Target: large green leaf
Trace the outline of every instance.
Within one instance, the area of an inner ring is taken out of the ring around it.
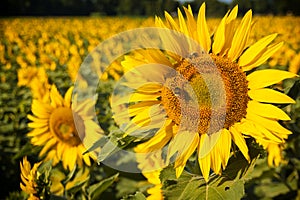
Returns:
[[[184,171],[180,178],[176,179],[175,174],[175,170],[171,167],[164,169],[161,173],[160,178],[163,184],[163,192],[165,199],[174,200],[193,200],[204,199],[214,200],[223,199],[241,199],[244,195],[244,183],[248,177],[248,173],[253,169],[256,158],[254,158],[250,164],[245,160],[241,154],[239,154],[235,157],[231,158],[231,159],[225,171],[220,175],[212,174],[209,179],[208,183],[206,183],[202,176],[188,173],[189,172]]]

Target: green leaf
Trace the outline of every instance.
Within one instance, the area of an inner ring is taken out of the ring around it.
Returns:
[[[130,195],[126,197],[122,198],[122,200],[146,200],[146,198],[144,194],[140,192],[136,192],[134,195]]]
[[[91,186],[90,185],[89,191],[89,195],[91,200],[95,200],[99,199],[99,198],[104,191],[114,183],[117,179],[119,175],[118,173],[114,175],[106,179],[105,179],[98,183]]]
[[[211,200],[220,199],[240,199],[245,195],[244,188],[244,184],[249,174],[253,169],[256,158],[254,158],[250,164],[246,161],[239,152],[236,157],[231,158],[227,167],[226,170],[223,171],[221,176],[214,174],[210,176],[208,183],[206,183],[202,176],[197,175],[188,173],[189,172],[184,171],[178,180],[175,175],[175,170],[171,167],[164,169],[161,173],[160,178],[163,185],[162,189],[165,197],[169,200],[190,200],[207,199]]]
[[[112,154],[116,152],[117,150],[118,152],[118,147],[117,149],[118,143],[116,141],[110,140],[106,137],[104,137],[100,139],[99,142],[102,142],[100,143],[105,145],[101,146],[101,150],[98,155],[97,160],[98,163],[102,162],[104,160]],[[103,142],[104,140],[104,144]]]
[[[65,188],[69,193],[74,194],[83,189],[85,184],[87,184],[89,180],[89,173],[88,169],[81,168],[79,171],[74,174],[75,176],[71,179],[73,180],[63,181],[66,183]]]
[[[144,192],[153,185],[148,182],[149,181],[138,181],[131,179],[123,177],[120,177],[119,181],[118,179],[118,183],[116,186],[117,192],[118,190],[116,197],[119,198],[123,197],[130,194],[134,194],[137,191]]]

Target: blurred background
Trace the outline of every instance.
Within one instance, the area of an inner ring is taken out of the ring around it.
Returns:
[[[32,145],[26,134],[31,130],[27,125],[29,121],[26,115],[31,113],[31,105],[33,96],[31,85],[41,70],[45,74],[47,84],[56,84],[62,95],[73,84],[82,61],[99,43],[113,35],[124,31],[140,27],[154,26],[154,15],[163,16],[165,9],[176,18],[177,8],[190,4],[194,12],[197,12],[203,0],[188,1],[184,0],[177,1],[173,0],[1,0],[0,9],[0,177],[0,199],[26,199],[20,188],[20,162],[23,156],[27,156],[31,163],[39,161],[37,156],[41,148]],[[253,41],[275,32],[279,34],[275,42],[284,41],[284,46],[258,69],[272,68],[291,71],[300,75],[300,9],[300,0],[206,0],[206,13],[210,34],[214,31],[216,26],[227,11],[237,4],[239,5],[239,17],[243,16],[249,9],[253,10],[255,27],[249,38]],[[300,196],[299,186],[300,168],[300,79],[284,81],[279,89],[296,100],[296,104],[289,106],[279,105],[293,120],[281,123],[294,133],[288,139],[283,153],[284,157],[284,164],[276,168],[269,168],[264,155],[256,164],[255,171],[245,186],[245,199],[294,199]],[[113,126],[109,104],[106,100],[112,92],[114,80],[118,80],[122,75],[122,69],[113,68],[107,74],[108,81],[99,91],[99,96],[106,97],[98,101],[99,121],[103,129],[108,132],[117,128]],[[145,187],[141,185],[141,180],[146,181],[143,177],[120,174],[117,181],[111,183],[102,195],[103,199],[119,199],[136,191],[145,192]],[[113,174],[104,165],[98,166],[94,163],[89,184],[96,184]],[[71,193],[76,189],[76,195],[82,194],[81,185],[76,188],[72,188],[65,194]],[[66,177],[72,177],[75,173],[64,172]]]
[[[42,0],[1,0],[0,15],[3,16],[64,16],[74,15],[79,16],[98,15],[109,16],[122,15],[141,16],[162,15],[164,10],[174,13],[179,5],[183,5],[190,4],[194,10],[198,9],[204,0],[198,0],[191,1],[187,0],[178,0],[180,1],[172,0],[50,0],[46,1]],[[230,8],[239,3],[239,10],[241,15],[251,8],[254,14],[267,15],[265,14],[282,15],[299,15],[300,11],[299,0],[266,0],[262,1],[258,0],[224,0],[220,1],[216,0],[206,1],[207,7],[207,15],[211,17],[220,17]]]

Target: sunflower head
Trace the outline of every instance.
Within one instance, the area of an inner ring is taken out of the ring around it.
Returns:
[[[129,97],[128,115],[132,119],[125,128],[126,134],[134,134],[136,130],[154,129],[159,130],[146,141],[138,145],[135,150],[141,153],[151,153],[165,148],[167,163],[173,159],[176,170],[176,175],[180,176],[189,158],[196,152],[200,168],[205,180],[208,181],[211,169],[219,175],[226,166],[229,159],[234,152],[232,145],[236,145],[248,161],[250,160],[246,139],[250,137],[265,147],[268,151],[282,145],[291,132],[279,124],[277,120],[290,120],[288,116],[274,104],[285,104],[294,103],[293,99],[279,91],[272,90],[270,86],[279,83],[285,79],[295,77],[293,73],[273,69],[255,70],[255,68],[262,64],[281,47],[283,43],[271,44],[278,34],[268,35],[254,43],[249,42],[249,37],[252,26],[252,10],[248,11],[241,20],[237,20],[238,6],[235,7],[225,15],[213,33],[209,32],[205,17],[205,5],[203,3],[195,20],[191,7],[184,8],[185,16],[178,8],[178,21],[174,20],[169,13],[165,13],[165,21],[157,17],[156,21],[157,27],[175,31],[179,34],[169,34],[160,30],[162,43],[168,51],[149,49],[135,51],[132,55],[126,56],[122,64],[127,73],[132,72],[132,77],[126,77],[127,85],[133,92]],[[280,156],[280,151],[274,151],[268,158],[278,164]],[[138,67],[142,65],[147,65],[144,72]],[[190,39],[180,40],[180,34]],[[201,48],[195,48],[195,41]],[[156,83],[148,82],[155,79]],[[116,114],[116,118],[122,115]],[[145,83],[142,87],[140,83]]]
[[[32,144],[43,147],[39,155],[43,157],[47,160],[53,160],[53,165],[55,165],[61,160],[65,169],[73,169],[76,164],[81,165],[84,163],[88,165],[92,164],[89,157],[93,155],[89,153],[85,154],[86,150],[82,141],[91,141],[92,139],[87,137],[94,134],[84,134],[89,130],[97,133],[102,133],[101,128],[89,117],[90,111],[94,104],[90,101],[85,101],[82,105],[76,106],[72,111],[71,104],[71,98],[73,87],[69,88],[64,97],[61,96],[56,87],[53,85],[50,91],[50,99],[46,103],[35,99],[32,104],[32,111],[33,115],[28,115],[28,117],[32,122],[27,125],[34,130],[27,134],[31,139]]]

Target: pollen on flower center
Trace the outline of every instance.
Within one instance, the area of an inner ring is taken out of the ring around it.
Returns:
[[[238,65],[226,58],[214,55],[198,55],[187,59],[183,59],[174,65],[174,67],[185,79],[180,78],[173,73],[168,75],[166,79],[166,85],[171,86],[172,90],[168,87],[163,87],[161,97],[162,103],[169,118],[173,120],[177,124],[184,127],[182,128],[190,129],[194,128],[198,129],[199,134],[211,134],[218,131],[223,128],[228,128],[235,123],[240,121],[246,114],[248,99],[248,84],[245,74]],[[194,94],[194,98],[199,105],[191,104],[191,94]],[[180,113],[183,111],[187,113],[184,114]],[[214,117],[212,119],[212,113],[214,113]],[[183,119],[185,123],[181,123]]]
[[[73,116],[71,108],[65,107],[59,107],[54,110],[51,115],[49,120],[50,128],[51,133],[55,135],[59,140],[72,146],[76,146],[80,144],[81,142],[80,138],[79,137],[74,123]]]

